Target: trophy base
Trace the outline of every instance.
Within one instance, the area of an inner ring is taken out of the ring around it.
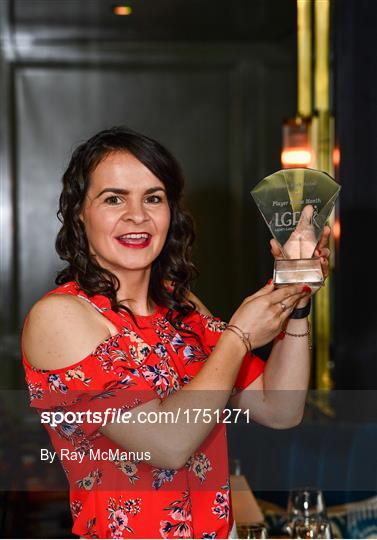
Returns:
[[[311,285],[318,288],[323,285],[324,279],[319,257],[315,257],[308,259],[283,259],[275,260],[273,282],[276,286],[300,283]]]

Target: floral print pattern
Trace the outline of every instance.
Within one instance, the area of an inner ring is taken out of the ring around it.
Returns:
[[[96,485],[102,484],[101,483],[102,472],[98,469],[95,470],[89,473],[89,475],[77,481],[76,482],[79,488],[85,489],[86,490],[90,490]]]
[[[67,393],[68,389],[67,385],[64,384],[61,380],[60,376],[57,374],[50,374],[47,379],[48,383],[49,390],[55,392],[59,391],[59,392],[63,393]]]
[[[108,518],[108,527],[111,533],[111,538],[124,538],[124,532],[134,533],[134,531],[129,524],[130,520],[130,516],[136,516],[141,510],[140,506],[141,498],[131,499],[124,501],[122,496],[117,500],[112,497],[109,500],[107,508],[109,513]]]
[[[72,515],[74,519],[76,519],[80,513],[82,509],[82,502],[79,500],[74,500],[70,503],[71,511]]]
[[[32,400],[42,399],[44,394],[41,383],[33,384],[34,383],[29,383],[27,384],[30,397],[31,401]]]
[[[94,517],[92,518],[87,520],[86,525],[85,532],[83,533],[86,538],[96,539],[100,538],[99,537],[96,531],[96,518]]]
[[[165,483],[168,482],[172,482],[174,477],[177,473],[177,470],[173,469],[154,469],[152,473],[153,475],[153,488],[157,490],[158,489]]]
[[[139,477],[137,473],[138,472],[137,461],[127,460],[119,459],[121,460],[113,460],[114,463],[117,468],[118,469],[127,476],[129,481],[131,484],[135,484],[136,481],[140,479],[140,475]]]
[[[207,456],[202,452],[196,453],[192,456],[190,458],[188,462],[187,466],[189,470],[194,472],[194,473],[199,479],[202,484],[205,481],[207,473],[212,470],[211,463]]]
[[[211,316],[203,316],[203,317],[205,321],[205,325],[207,329],[213,332],[222,332],[226,329],[227,325],[227,323],[222,321],[217,320]]]
[[[157,364],[149,364],[143,366],[142,370],[144,378],[153,385],[156,392],[160,398],[165,398],[179,388],[179,381],[176,372],[168,365],[166,361],[162,360]]]
[[[218,519],[226,519],[228,522],[230,509],[229,504],[229,490],[222,492],[220,491],[216,493],[216,496],[214,501],[214,505],[212,508],[212,512],[217,515]]]
[[[84,372],[82,370],[81,366],[78,366],[78,367],[74,369],[70,369],[65,373],[65,377],[66,381],[68,381],[76,379],[82,382],[85,386],[89,386],[89,385],[91,381],[91,377],[86,377]]]
[[[191,504],[189,492],[185,491],[181,499],[172,501],[164,510],[169,512],[170,520],[161,520],[160,525],[160,533],[162,538],[166,538],[171,537],[172,532],[174,537],[185,538],[192,538],[192,525]]]
[[[227,538],[232,521],[229,494],[225,425],[220,424],[213,428],[212,432],[181,469],[159,468],[146,460],[132,459],[91,459],[91,452],[101,452],[110,448],[124,452],[124,448],[118,447],[101,433],[100,426],[88,422],[71,423],[65,421],[56,425],[44,424],[57,454],[64,449],[84,455],[82,464],[69,460],[61,460],[70,483],[70,505],[73,522],[73,533],[84,538]],[[64,413],[72,411],[102,411],[112,408],[128,411],[151,399],[164,399],[191,381],[201,369],[225,328],[225,324],[215,318],[205,317],[196,312],[189,314],[179,326],[179,333],[168,319],[168,309],[161,307],[151,316],[140,320],[137,326],[128,313],[112,311],[110,300],[101,294],[88,298],[75,282],[69,282],[48,293],[72,294],[89,303],[112,322],[119,333],[102,341],[94,351],[77,363],[60,370],[40,370],[31,366],[23,354],[23,359],[31,406],[41,413],[45,410]],[[237,389],[244,388],[263,372],[263,362],[256,358],[247,356],[236,383]]]
[[[192,362],[203,362],[207,359],[207,355],[206,354],[201,347],[198,346],[188,345],[184,347],[183,352],[184,356],[186,360],[186,365],[190,364]]]

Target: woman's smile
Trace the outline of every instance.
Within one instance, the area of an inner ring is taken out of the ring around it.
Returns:
[[[127,248],[132,248],[141,249],[149,246],[151,242],[152,236],[148,233],[143,232],[141,233],[129,233],[116,237],[116,240],[123,246]]]

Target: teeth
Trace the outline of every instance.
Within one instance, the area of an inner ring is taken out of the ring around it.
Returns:
[[[149,235],[147,234],[140,234],[130,233],[132,234],[127,234],[120,237],[120,238],[124,239],[127,238],[138,239],[145,238],[143,239],[148,239]]]

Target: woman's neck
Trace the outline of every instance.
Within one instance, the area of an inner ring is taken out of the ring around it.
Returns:
[[[154,312],[155,306],[148,298],[148,294],[151,269],[145,269],[143,270],[129,270],[116,274],[120,283],[120,287],[117,293],[117,301],[129,308],[137,315],[148,315]]]

